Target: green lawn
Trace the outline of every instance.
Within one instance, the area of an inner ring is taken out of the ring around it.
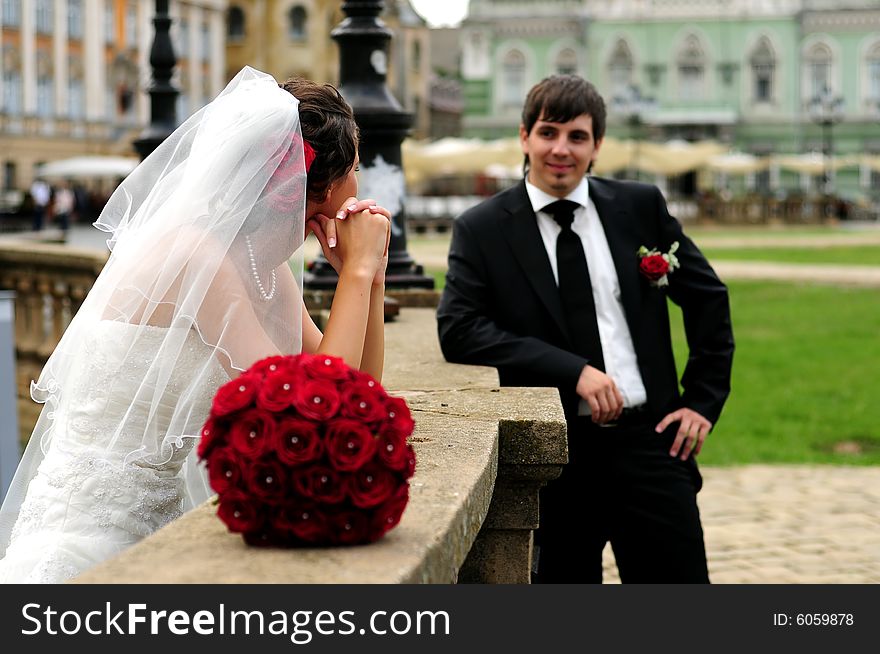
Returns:
[[[717,260],[757,261],[790,263],[851,265],[867,265],[880,266],[880,246],[870,245],[868,246],[838,246],[823,248],[766,247],[756,248],[706,248],[702,251],[710,261]]]
[[[880,360],[880,290],[752,282],[730,282],[733,323],[737,347],[734,360],[733,391],[717,428],[710,436],[699,459],[708,464],[804,462],[880,464],[880,434],[878,400]],[[683,370],[687,350],[682,335],[675,342],[679,371]],[[682,334],[680,311],[673,307],[673,333]]]
[[[699,460],[714,465],[754,463],[797,463],[812,462],[880,465],[880,309],[880,290],[794,284],[735,281],[729,283],[736,348],[732,392],[717,428],[709,437]],[[671,310],[679,374],[684,370],[686,351],[680,312],[672,305]],[[428,270],[436,279],[442,289],[443,270]]]

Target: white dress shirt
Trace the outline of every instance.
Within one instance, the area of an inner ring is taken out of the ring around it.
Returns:
[[[578,186],[565,198],[553,197],[526,181],[526,189],[537,218],[538,227],[558,286],[558,269],[556,255],[556,241],[562,230],[550,214],[542,211],[543,207],[560,199],[571,200],[579,205],[574,214],[572,229],[580,238],[583,245],[590,277],[606,374],[613,379],[624,399],[624,407],[633,407],[646,403],[647,395],[639,370],[636,354],[622,305],[619,281],[603,227],[594,204],[589,195],[589,185],[585,177]],[[586,401],[581,398],[578,415],[590,415],[590,408]]]

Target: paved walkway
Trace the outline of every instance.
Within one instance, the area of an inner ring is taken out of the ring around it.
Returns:
[[[880,583],[880,470],[876,467],[754,465],[728,468],[703,467],[704,486],[698,497],[704,528],[710,577],[714,583]],[[620,583],[610,546],[604,551],[605,583]]]

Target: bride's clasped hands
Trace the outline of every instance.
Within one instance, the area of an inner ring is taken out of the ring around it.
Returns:
[[[348,197],[333,218],[320,214],[311,217],[307,224],[307,229],[313,232],[321,245],[323,254],[339,276],[371,279],[374,285],[383,285],[391,236],[391,214],[387,209],[376,204],[376,200]]]

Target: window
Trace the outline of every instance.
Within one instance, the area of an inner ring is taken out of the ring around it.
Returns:
[[[37,80],[37,115],[43,118],[50,118],[53,114],[53,102],[54,98],[53,85],[53,79],[49,76],[40,76]]]
[[[181,58],[189,58],[189,45],[190,41],[189,36],[189,24],[187,20],[181,19],[178,26],[178,41],[180,46],[178,51]]]
[[[237,41],[242,39],[246,36],[245,23],[245,15],[243,10],[237,6],[231,6],[227,12],[227,36],[230,41]]]
[[[126,7],[125,29],[126,37],[126,43],[127,47],[132,48],[137,46],[137,6],[133,3],[129,3]]]
[[[74,39],[81,39],[83,36],[83,21],[82,0],[69,0],[67,17],[68,33],[69,38]]]
[[[632,84],[633,62],[632,54],[628,45],[625,40],[619,39],[616,45],[609,61],[609,77],[611,92],[611,97],[624,96]]]
[[[72,77],[68,81],[68,115],[71,120],[80,120],[84,118],[85,98],[83,80]]]
[[[21,0],[3,0],[2,5],[2,25],[9,27],[19,27],[21,23]]]
[[[22,80],[20,71],[16,69],[4,69],[3,74],[3,109],[7,114],[15,116],[22,114]]]
[[[307,13],[303,6],[297,5],[290,9],[288,16],[289,22],[288,33],[290,40],[304,40],[306,36],[306,29]]]
[[[16,188],[16,178],[17,176],[16,163],[12,161],[8,161],[4,163],[3,176],[3,187],[6,189],[12,189]]]
[[[502,65],[502,92],[501,94],[502,106],[507,107],[521,107],[525,94],[525,57],[519,50],[511,50],[505,55]]]
[[[37,0],[35,8],[36,16],[36,30],[38,33],[49,34],[53,32],[53,11],[52,0]]]
[[[750,58],[753,81],[753,102],[771,102],[773,98],[773,93],[775,66],[775,57],[769,41],[766,37],[762,37],[753,51]]]
[[[105,80],[105,87],[104,92],[105,98],[104,102],[105,106],[105,119],[109,122],[115,122],[117,117],[117,109],[118,109],[116,88],[111,75],[109,73]]]
[[[677,63],[678,69],[680,99],[684,101],[691,101],[703,99],[705,64],[705,59],[702,47],[697,37],[692,35],[687,37],[679,54]]]
[[[104,42],[107,44],[111,44],[115,42],[115,18],[114,5],[110,2],[106,2],[104,5],[103,21],[104,35]]]
[[[869,51],[866,64],[867,74],[866,98],[872,104],[875,111],[880,109],[880,42]]]
[[[555,67],[557,73],[562,75],[577,74],[578,66],[577,56],[574,50],[570,48],[565,48],[559,52],[556,58]]]
[[[829,46],[823,43],[817,43],[808,51],[806,59],[807,70],[808,76],[807,89],[809,97],[816,97],[821,95],[828,90],[832,88],[831,81],[832,54]]]
[[[206,23],[201,24],[201,57],[204,62],[210,61],[211,55],[210,26]]]

